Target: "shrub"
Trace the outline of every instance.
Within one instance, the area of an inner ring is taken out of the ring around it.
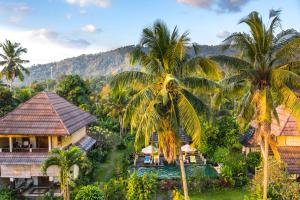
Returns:
[[[252,152],[248,153],[248,154],[246,158],[246,163],[248,171],[253,174],[255,173],[255,168],[258,167],[261,161],[261,157],[260,152]]]
[[[49,193],[46,193],[42,196],[40,198],[39,196],[37,200],[63,200],[63,197],[51,197]]]
[[[153,174],[149,173],[145,173],[144,176],[141,177],[137,176],[137,174],[135,171],[130,177],[128,180],[127,191],[126,199],[129,200],[149,200],[155,197],[157,188],[157,177]]]
[[[12,190],[4,188],[3,188],[1,189],[0,190],[0,199],[3,200],[17,200],[16,195],[15,197],[16,193]]]
[[[103,189],[104,195],[104,199],[107,200],[117,200],[124,199],[124,197],[126,197],[127,184],[127,180],[122,178],[118,178],[120,179],[111,179],[108,183],[104,184]]]
[[[75,200],[104,200],[104,196],[103,193],[97,186],[89,185],[90,186],[85,186],[80,189],[75,198]]]
[[[100,148],[95,148],[97,149],[94,149],[89,152],[88,152],[87,156],[91,162],[104,162],[108,154],[108,151],[105,150]]]
[[[172,193],[172,199],[175,200],[184,200],[185,199],[183,194],[177,190],[173,190]]]
[[[268,196],[271,199],[281,200],[285,200],[300,199],[300,192],[299,194],[300,187],[299,183],[293,180],[289,179],[289,176],[286,171],[286,167],[284,163],[281,162],[272,157],[270,157],[268,162],[269,162],[268,170],[269,172]],[[254,200],[261,199],[263,191],[262,179],[263,175],[263,168],[262,164],[261,164],[256,171],[256,173],[252,181],[252,183],[250,189],[250,195],[245,198],[247,200]]]
[[[201,192],[211,190],[215,190],[219,188],[219,179],[212,179],[209,177],[205,176],[204,171],[200,168],[193,168],[192,173],[192,178],[188,180],[189,188],[192,191],[197,192]]]

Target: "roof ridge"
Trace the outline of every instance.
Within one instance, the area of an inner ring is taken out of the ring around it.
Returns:
[[[54,94],[55,95],[61,98],[61,97],[56,94],[55,94],[51,92],[45,92],[47,97],[49,100],[50,105],[52,109],[58,117],[60,122],[64,128],[67,132],[68,135],[71,135],[67,127],[66,127],[59,114],[56,110],[53,105],[53,101],[52,103],[51,100],[49,96],[48,97],[48,93]]]

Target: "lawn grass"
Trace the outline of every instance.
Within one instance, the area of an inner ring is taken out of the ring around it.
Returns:
[[[113,171],[115,163],[122,158],[124,150],[118,150],[114,149],[110,151],[104,163],[99,163],[96,169],[95,170],[95,174],[94,181],[103,182],[105,182],[109,180],[113,175]]]
[[[190,194],[191,200],[243,200],[245,194],[246,196],[247,192],[243,190],[239,190],[229,189],[228,190],[220,191],[205,193],[200,193],[202,194],[196,193],[192,193]]]

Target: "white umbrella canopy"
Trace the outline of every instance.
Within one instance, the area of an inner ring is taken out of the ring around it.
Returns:
[[[142,153],[147,154],[157,153],[158,151],[159,150],[155,147],[151,145],[148,146],[142,149]]]
[[[181,146],[181,151],[184,152],[195,152],[196,150],[196,149],[192,147],[188,144],[187,144],[183,146]]]

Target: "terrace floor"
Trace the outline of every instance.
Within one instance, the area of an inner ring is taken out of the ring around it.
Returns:
[[[31,187],[22,193],[22,196],[26,197],[33,200],[36,199],[46,193],[49,192],[49,187],[41,186],[33,186]],[[55,188],[57,189],[54,189],[54,196],[61,196],[61,193],[59,188]]]

